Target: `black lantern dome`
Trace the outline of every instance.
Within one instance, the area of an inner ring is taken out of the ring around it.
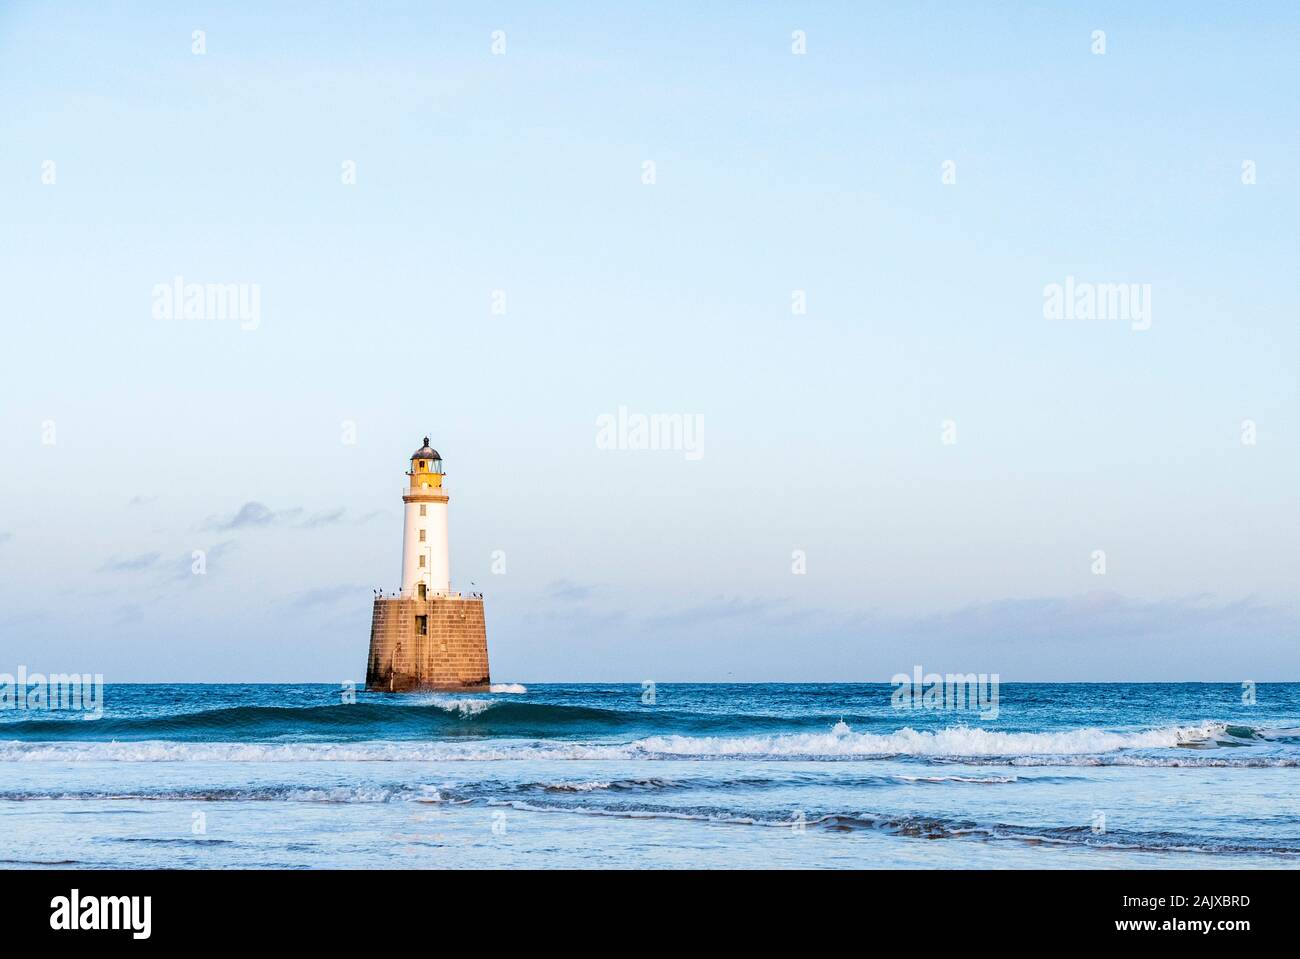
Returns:
[[[430,446],[429,436],[423,437],[423,446],[412,454],[411,459],[414,464],[414,469],[419,472],[443,473],[441,455]]]

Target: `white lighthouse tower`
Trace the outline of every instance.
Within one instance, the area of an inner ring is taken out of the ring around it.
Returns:
[[[402,578],[402,595],[409,598],[423,599],[450,595],[450,581],[447,510],[448,498],[444,485],[444,475],[440,454],[430,447],[427,435],[422,447],[412,454],[408,487],[402,492],[405,506],[404,524]]]

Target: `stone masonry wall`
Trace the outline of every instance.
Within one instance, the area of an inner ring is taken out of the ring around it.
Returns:
[[[483,599],[431,598],[426,600],[378,598],[374,602],[369,657],[367,663],[366,689],[372,691],[443,690],[482,690],[490,687],[490,681]],[[417,616],[427,616],[427,635],[417,634]]]

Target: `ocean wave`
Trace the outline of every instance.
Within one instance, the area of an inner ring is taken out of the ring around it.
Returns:
[[[591,781],[542,784],[529,784],[527,785],[538,787],[547,792],[559,792],[584,793],[615,788],[615,784],[611,781],[603,780],[595,780]]]
[[[582,805],[505,799],[488,801],[488,805],[529,812],[566,814],[621,819],[694,821],[713,824],[844,833],[871,831],[908,839],[1013,842],[1034,845],[1080,846],[1135,852],[1268,855],[1289,858],[1300,857],[1300,839],[1272,839],[1226,838],[1175,832],[1152,833],[1124,830],[1095,831],[1090,825],[1052,825],[1036,826],[927,815],[892,815],[861,811],[844,811],[789,814],[714,807],[673,807],[653,805]]]
[[[787,733],[733,737],[651,736],[624,743],[577,740],[510,738],[469,740],[318,742],[191,742],[167,740],[0,742],[0,761],[52,761],[385,762],[539,760],[717,760],[734,759],[832,761],[909,757],[921,759],[1022,764],[1094,765],[1123,762],[1138,765],[1193,766],[1295,766],[1300,757],[1264,750],[1214,750],[1206,747],[1259,742],[1260,730],[1251,738],[1233,735],[1223,723],[1205,723],[1123,732],[1090,728],[1053,732],[998,732],[963,726],[931,731],[904,728],[891,733],[858,733],[848,730],[820,733]],[[467,707],[454,699],[435,707],[444,715]],[[525,705],[501,703],[492,708],[502,710]]]
[[[942,775],[926,776],[909,776],[903,775],[896,778],[904,782],[943,783],[951,782],[983,785],[1006,784],[1020,781],[1018,776],[990,776],[986,777],[970,776],[946,776]]]
[[[851,789],[932,784],[1000,785],[1023,781],[1017,775],[861,775],[790,773],[783,770],[772,776],[745,775],[734,777],[711,775],[676,777],[642,777],[524,781],[477,778],[452,784],[371,783],[365,784],[345,783],[305,786],[295,783],[262,783],[226,786],[210,785],[187,787],[139,787],[113,790],[90,786],[79,789],[55,788],[0,789],[0,802],[63,801],[100,802],[136,801],[145,802],[287,802],[365,804],[408,802],[425,803],[465,803],[507,797],[530,796],[584,797],[590,794],[654,795],[784,789],[807,783]],[[1032,781],[1051,781],[1055,778],[1043,776]]]
[[[0,867],[16,866],[24,868],[34,866],[57,866],[62,867],[80,865],[80,861],[70,859],[48,860],[0,859]]]
[[[480,696],[431,693],[405,697],[401,703],[366,702],[298,707],[280,706],[239,706],[162,716],[106,717],[93,721],[44,718],[0,724],[0,735],[43,741],[91,741],[121,739],[191,742],[238,738],[243,740],[325,736],[394,739],[424,738],[440,735],[562,734],[576,729],[615,729],[626,723],[626,715],[617,711],[583,706],[561,706]]]
[[[0,736],[37,741],[167,740],[182,742],[316,739],[399,740],[436,738],[565,737],[645,733],[660,729],[691,732],[789,729],[792,724],[820,722],[819,716],[798,720],[773,716],[693,712],[641,706],[623,708],[532,702],[515,697],[527,692],[524,686],[507,686],[498,695],[433,693],[403,694],[400,699],[308,706],[246,705],[156,716],[108,716],[92,721],[44,716],[0,723]]]
[[[1144,751],[1217,754],[1214,762],[1156,756],[1151,765],[1285,765],[1299,757],[1300,728],[1283,723],[1261,728],[1214,721],[1133,729],[1081,728],[1009,732],[971,724],[937,728],[894,728],[887,717],[775,716],[673,709],[599,700],[587,705],[535,701],[517,692],[527,688],[503,683],[500,694],[431,693],[373,697],[352,704],[288,705],[239,705],[171,715],[113,716],[93,721],[53,717],[0,723],[0,738],[30,745],[30,750],[0,743],[0,755],[22,760],[80,754],[135,761],[202,759],[237,761],[351,761],[542,758],[547,759],[778,759],[826,761],[910,756],[924,760],[1004,758],[1008,760],[1060,756],[1103,757]],[[1241,749],[1246,762],[1224,759],[1222,746],[1269,747]]]
[[[453,714],[463,719],[477,717],[496,705],[495,701],[481,698],[459,697],[435,694],[424,700],[412,699],[412,707],[402,707],[409,708],[417,706],[427,706]]]
[[[1095,756],[1079,755],[1014,757],[998,760],[998,764],[1018,766],[1119,766],[1177,768],[1294,768],[1300,766],[1300,757],[1274,755],[1214,756],[1197,755],[1181,756],[1139,754],[1119,754]],[[972,764],[983,764],[990,761],[978,757],[968,760]]]
[[[524,759],[591,760],[631,758],[632,752],[625,747],[524,741],[494,741],[489,743],[360,741],[352,743],[299,742],[287,743],[194,742],[144,740],[100,742],[0,742],[0,762],[226,762],[235,763],[491,761]]]
[[[960,757],[1103,754],[1130,749],[1153,749],[1206,744],[1227,733],[1223,723],[1206,722],[1190,726],[1174,726],[1131,732],[1119,732],[1088,728],[1055,732],[998,732],[975,727],[957,726],[934,731],[920,731],[907,727],[888,734],[858,733],[851,731],[736,737],[657,736],[641,740],[636,744],[646,751],[670,756],[749,757],[761,758],[784,757],[881,757],[885,756]]]
[[[184,788],[146,788],[121,790],[85,789],[18,790],[0,791],[0,802],[65,801],[104,802],[132,801],[139,802],[292,802],[334,804],[375,804],[395,802],[439,803],[450,801],[437,787],[423,785],[348,785],[305,787],[292,784],[274,784],[223,787],[207,786]]]

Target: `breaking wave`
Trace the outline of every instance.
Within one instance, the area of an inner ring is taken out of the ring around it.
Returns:
[[[798,721],[772,716],[681,711],[661,708],[613,709],[590,706],[530,702],[513,698],[527,692],[522,686],[504,688],[505,698],[434,693],[406,695],[398,702],[387,701],[293,707],[260,705],[237,706],[186,713],[132,717],[107,716],[96,720],[60,718],[58,714],[30,714],[21,721],[0,721],[0,737],[37,741],[159,740],[184,742],[296,740],[423,740],[441,738],[537,737],[542,738],[606,737],[619,733],[642,734],[668,729],[695,732],[721,732],[745,729],[787,729],[800,723],[826,725],[822,716]]]
[[[557,710],[584,733],[610,736],[619,729],[610,710],[450,699],[431,705],[375,708],[407,711],[404,721],[419,725],[426,732],[422,741],[360,739],[350,742],[188,741],[186,737],[156,738],[157,732],[176,732],[169,724],[186,721],[210,734],[213,722],[231,734],[251,724],[265,733],[266,712],[308,714],[307,731],[344,723],[338,712],[353,714],[347,721],[360,724],[366,707],[361,705],[290,710],[254,706],[166,720],[100,721],[121,724],[100,733],[117,732],[121,740],[72,742],[45,735],[41,741],[0,741],[0,761],[247,762],[390,762],[540,760],[707,760],[719,759],[841,761],[905,757],[1019,765],[1292,766],[1300,764],[1296,751],[1264,748],[1293,741],[1296,730],[1266,730],[1208,722],[1124,732],[1090,728],[1045,732],[998,732],[963,726],[927,731],[906,728],[887,733],[845,731],[734,736],[650,735],[624,742],[533,738],[523,734],[542,712],[552,723]],[[465,738],[448,731],[456,727],[472,729],[499,712],[509,714],[508,724],[517,738]],[[304,733],[303,717],[295,715],[295,734]],[[31,724],[29,729],[60,725],[44,722]],[[86,723],[75,722],[83,736]]]
[[[914,756],[931,757],[961,757],[1104,754],[1127,749],[1147,749],[1205,745],[1226,734],[1225,724],[1208,722],[1193,726],[1174,726],[1135,732],[1116,732],[1093,728],[1048,732],[997,732],[975,727],[958,726],[932,731],[920,731],[907,727],[885,735],[847,731],[725,738],[711,737],[659,736],[642,740],[638,745],[647,751],[669,755],[722,757],[737,756],[761,758],[779,756],[844,757]]]
[[[10,722],[0,726],[0,735],[46,741],[69,740],[136,740],[211,741],[215,739],[268,739],[304,737],[408,739],[467,734],[487,736],[515,733],[541,735],[563,733],[564,727],[615,728],[626,720],[616,711],[577,706],[558,706],[473,696],[432,694],[404,699],[402,704],[369,702],[301,707],[240,706],[161,716],[131,717],[105,717],[97,720],[41,718],[25,722]]]

